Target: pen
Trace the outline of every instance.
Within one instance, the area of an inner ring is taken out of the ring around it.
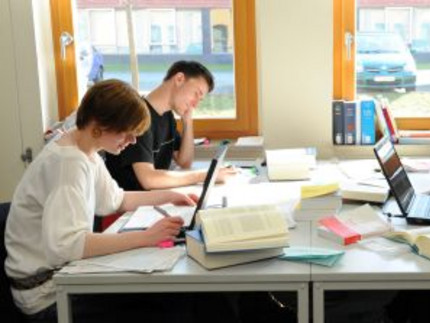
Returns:
[[[174,246],[174,242],[171,240],[166,240],[161,242],[157,245],[161,248],[170,248]],[[154,208],[155,210],[165,217],[170,217],[170,214],[164,209],[160,207],[155,205]]]
[[[171,216],[166,210],[159,206],[155,205],[154,208],[154,209],[162,215],[166,217],[170,217]]]

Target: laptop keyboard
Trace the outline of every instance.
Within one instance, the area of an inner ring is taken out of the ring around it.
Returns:
[[[413,204],[409,213],[409,214],[418,215],[422,217],[426,217],[430,218],[430,197],[426,195],[416,195]]]

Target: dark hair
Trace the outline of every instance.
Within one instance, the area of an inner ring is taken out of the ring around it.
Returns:
[[[200,63],[196,61],[188,61],[182,60],[174,63],[169,69],[163,81],[167,81],[175,75],[180,72],[184,74],[186,78],[196,78],[200,77],[204,78],[208,86],[209,90],[208,92],[212,91],[214,87],[214,78],[212,74],[205,66]]]
[[[93,121],[104,130],[116,132],[132,131],[139,135],[146,131],[149,127],[150,123],[149,111],[145,102],[140,96],[138,92],[128,84],[119,80],[112,79],[99,82],[92,86],[85,94],[78,109],[76,119],[76,125],[78,129],[83,129]]]

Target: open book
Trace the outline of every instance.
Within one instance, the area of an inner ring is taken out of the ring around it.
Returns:
[[[256,205],[258,206],[237,207],[200,210],[198,214],[198,221],[201,225],[206,249],[207,252],[235,251],[242,250],[252,250],[270,248],[276,248],[288,246],[288,229],[286,221],[280,209],[275,205]]]
[[[384,234],[391,230],[391,225],[376,211],[368,204],[366,204],[359,207],[344,212],[338,215],[328,216],[319,220],[319,222],[323,228],[318,228],[318,235],[335,241],[345,245],[353,243],[365,238]]]
[[[422,228],[408,230],[398,231],[391,231],[384,235],[384,237],[400,242],[406,243],[410,245],[416,253],[426,258],[430,259],[430,227],[426,227]]]

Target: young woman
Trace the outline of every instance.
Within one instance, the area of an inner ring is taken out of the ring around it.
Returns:
[[[178,217],[164,218],[145,231],[116,234],[101,234],[92,232],[94,216],[134,210],[141,205],[152,205],[168,203],[193,205],[197,197],[169,191],[139,192],[126,192],[119,188],[106,169],[103,161],[98,152],[102,150],[118,155],[127,145],[136,143],[136,137],[148,129],[150,122],[150,117],[146,105],[137,92],[126,83],[116,80],[107,80],[96,84],[86,93],[77,112],[76,129],[64,134],[59,140],[49,143],[27,169],[15,192],[6,226],[5,239],[8,255],[4,266],[11,282],[13,296],[16,304],[31,321],[42,321],[55,320],[55,286],[52,280],[54,270],[73,260],[112,253],[139,247],[154,246],[177,235],[184,221]]]

